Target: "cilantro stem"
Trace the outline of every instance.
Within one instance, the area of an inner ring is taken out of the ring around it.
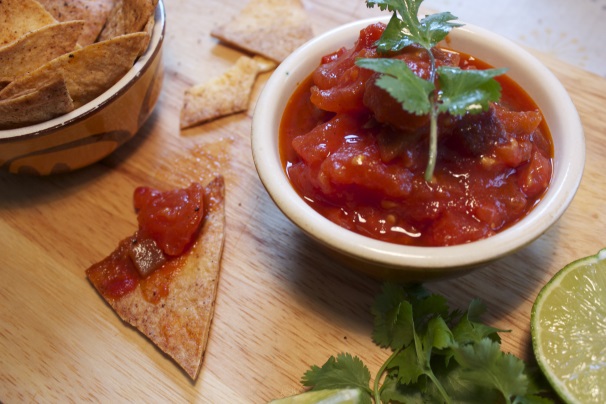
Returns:
[[[450,397],[442,385],[433,373],[433,372],[430,371],[425,373],[433,382],[441,395],[443,398],[445,403],[449,404],[453,403]]]
[[[437,75],[436,63],[435,58],[432,51],[431,52],[431,48],[425,48],[428,54],[430,62],[430,76],[429,81],[433,83],[434,83]],[[434,96],[434,103],[436,101]]]
[[[422,340],[415,331],[413,341],[419,367],[421,368],[423,373],[432,381],[443,399],[443,402],[447,404],[452,404],[452,400],[442,385],[433,372],[430,364],[431,346],[428,351],[427,348],[423,346]]]
[[[390,356],[383,364],[377,373],[373,385],[374,399],[376,404],[380,404],[381,402],[379,384],[381,380],[384,373],[386,372],[387,368],[391,362],[401,351],[401,349],[396,349]]]
[[[435,89],[430,97],[431,104],[430,117],[429,151],[429,156],[424,178],[427,182],[431,182],[432,180],[437,160],[438,130],[438,126],[437,122],[438,118],[437,94]],[[437,74],[435,58],[431,49],[432,48],[426,49],[430,60],[430,82],[435,83],[436,75]]]
[[[424,177],[427,182],[431,182],[432,180],[437,160],[438,131],[437,119],[438,117],[438,111],[437,104],[433,100],[430,115],[430,123],[429,146],[429,155],[428,162],[426,168]]]

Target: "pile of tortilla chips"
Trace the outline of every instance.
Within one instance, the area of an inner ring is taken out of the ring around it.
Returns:
[[[127,73],[137,59],[148,48],[157,0],[1,0],[0,5],[0,130],[25,126],[45,121],[64,114],[87,103],[103,93]]]

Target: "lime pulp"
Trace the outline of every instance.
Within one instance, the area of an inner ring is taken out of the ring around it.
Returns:
[[[531,320],[531,329],[533,346],[536,359],[546,378],[563,400],[569,403],[606,403],[606,249],[602,249],[598,254],[575,261],[561,269],[541,290],[533,306]]]

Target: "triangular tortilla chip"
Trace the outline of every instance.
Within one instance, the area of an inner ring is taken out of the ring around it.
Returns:
[[[84,26],[84,21],[70,21],[45,26],[29,33],[11,43],[0,48],[0,82],[5,81],[12,81],[18,76],[31,72],[42,65],[59,56],[75,49],[78,38]]]
[[[227,115],[247,110],[251,92],[256,77],[259,72],[260,66],[254,59],[242,55],[236,63],[223,74],[204,83],[187,89],[185,93],[183,106],[181,112],[180,123],[181,129],[186,128]]]
[[[94,43],[104,25],[111,10],[114,4],[114,0],[38,0],[41,5],[56,19],[61,22],[76,20],[85,20],[86,24],[78,42],[82,46]]]
[[[265,73],[270,71],[276,68],[278,64],[278,63],[272,60],[271,60],[259,55],[255,55],[253,58],[258,65],[259,67],[259,73]]]
[[[184,255],[181,265],[170,279],[168,295],[158,303],[154,304],[145,299],[142,292],[141,284],[132,292],[117,299],[105,299],[122,319],[135,327],[148,337],[156,346],[175,360],[188,374],[192,379],[196,378],[199,372],[209,336],[219,278],[221,258],[224,240],[225,214],[224,209],[224,177],[216,177],[206,188],[204,201],[206,212],[199,238],[189,252]]]
[[[117,36],[135,32],[143,31],[151,16],[153,16],[155,8],[157,4],[157,0],[117,0],[108,17],[105,25],[98,38],[100,42]]]
[[[0,129],[6,129],[25,126],[45,121],[64,114],[73,110],[73,103],[68,93],[66,85],[63,79],[56,79],[38,90],[13,98],[0,101]]]
[[[0,46],[13,42],[25,34],[49,24],[53,24],[57,22],[36,0],[2,0],[0,3]]]
[[[226,43],[252,53],[261,55],[278,62],[282,61],[293,51],[312,37],[313,33],[308,14],[299,0],[252,0],[227,24],[217,27],[210,32],[212,36]]]
[[[17,79],[0,91],[0,99],[11,97],[31,91],[61,76],[65,80],[70,95],[74,101],[74,106],[77,108],[92,100],[104,92],[126,74],[148,41],[149,34],[140,32],[117,37],[111,40],[92,44],[71,53],[60,56],[30,73]]]

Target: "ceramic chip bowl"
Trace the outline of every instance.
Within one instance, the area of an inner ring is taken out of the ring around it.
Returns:
[[[553,225],[564,212],[572,200],[580,183],[584,167],[585,151],[584,135],[578,114],[566,91],[552,73],[534,57],[510,41],[486,30],[470,25],[452,30],[448,40],[448,47],[470,54],[496,67],[508,67],[508,74],[527,91],[542,111],[551,132],[554,144],[554,164],[551,184],[542,199],[530,213],[514,225],[489,238],[461,245],[442,247],[417,247],[398,245],[369,238],[349,231],[323,217],[313,209],[298,195],[289,182],[280,155],[278,143],[278,130],[285,106],[293,91],[319,64],[321,57],[343,46],[351,47],[357,38],[361,29],[378,20],[376,18],[356,22],[337,28],[312,40],[297,50],[280,65],[268,81],[257,103],[253,118],[252,145],[254,161],[260,178],[270,196],[283,213],[310,237],[355,268],[376,278],[413,281],[425,281],[460,275],[483,264],[507,255],[532,242]]]
[[[47,175],[68,172],[94,163],[107,156],[135,135],[150,115],[159,97],[163,78],[162,49],[165,27],[165,11],[163,2],[159,1],[155,11],[155,23],[148,48],[144,54],[139,57],[132,68],[115,84],[94,100],[64,115],[45,122],[25,127],[0,131],[0,168],[19,174]]]

